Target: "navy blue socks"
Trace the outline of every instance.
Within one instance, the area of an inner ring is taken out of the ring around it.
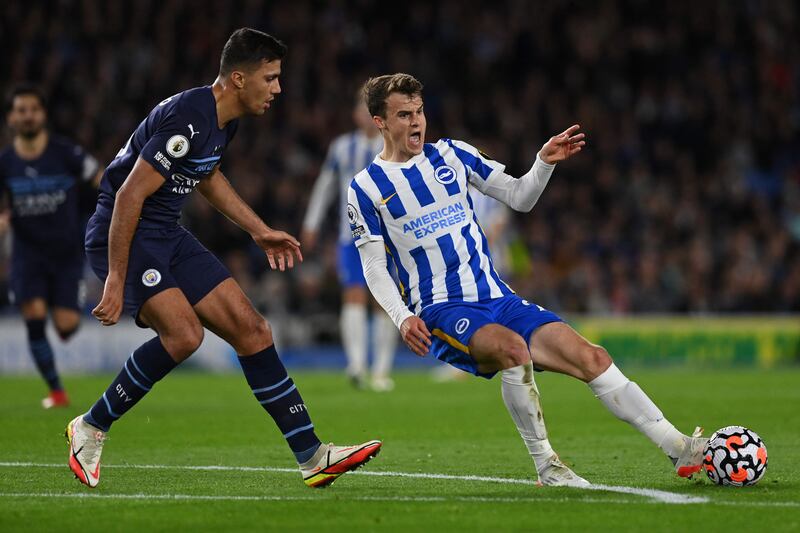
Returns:
[[[238,358],[246,378],[256,398],[273,419],[296,457],[298,463],[302,464],[310,459],[321,443],[314,432],[314,427],[300,394],[279,358],[273,345],[255,354]]]
[[[163,347],[159,338],[156,337],[146,342],[135,351],[131,355],[125,363],[121,371],[101,397],[83,418],[86,422],[104,431],[108,431],[112,423],[128,411],[151,389],[154,384],[168,374],[177,364]]]
[[[61,382],[55,366],[54,355],[50,344],[46,337],[44,320],[25,320],[27,330],[30,349],[35,363],[38,370],[52,391],[63,390]]]

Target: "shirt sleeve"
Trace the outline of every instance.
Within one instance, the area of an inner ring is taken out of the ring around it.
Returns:
[[[398,328],[409,317],[414,315],[405,304],[387,268],[386,254],[383,243],[377,242],[368,242],[358,248],[359,254],[368,288],[375,299],[387,313]]]
[[[500,201],[515,210],[526,212],[530,211],[538,200],[551,177],[556,164],[547,164],[537,154],[536,159],[531,169],[520,178],[516,178],[506,173],[504,165],[495,161],[468,144],[460,141],[448,141],[453,148],[458,158],[464,163],[470,183],[481,192]]]
[[[354,179],[351,184],[348,190],[347,216],[354,243],[358,247],[367,242],[374,241],[383,241],[380,225],[380,216],[373,201]]]
[[[154,131],[141,150],[140,157],[147,162],[166,179],[169,179],[177,163],[192,154],[192,141],[200,147],[204,142],[198,138],[191,140],[191,131],[200,131],[207,137],[209,130],[209,121],[200,111],[179,101],[163,114]]]

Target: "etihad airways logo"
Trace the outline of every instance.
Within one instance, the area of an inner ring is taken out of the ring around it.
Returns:
[[[432,234],[441,229],[463,223],[467,217],[465,209],[461,201],[454,203],[427,213],[403,224],[403,233],[413,232],[414,236],[419,239],[427,235]]]

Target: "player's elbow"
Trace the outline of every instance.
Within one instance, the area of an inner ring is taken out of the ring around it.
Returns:
[[[523,198],[512,202],[512,205],[509,206],[516,211],[526,213],[530,212],[536,204],[536,199],[531,200]]]
[[[116,194],[115,201],[115,208],[119,206],[124,206],[128,207],[133,206],[141,206],[147,196],[137,188],[129,185],[129,181],[125,181]]]

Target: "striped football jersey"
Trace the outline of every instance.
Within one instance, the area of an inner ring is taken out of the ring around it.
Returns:
[[[484,301],[514,293],[501,279],[494,268],[486,237],[479,224],[468,189],[468,183],[485,193],[488,184],[505,183],[513,178],[505,173],[505,166],[490,159],[468,144],[458,140],[442,139],[434,144],[425,144],[422,153],[402,163],[384,161],[378,157],[352,180],[348,196],[347,216],[352,236],[357,247],[369,241],[382,240],[396,265],[404,299],[412,312],[419,315],[424,308],[435,303]]]

